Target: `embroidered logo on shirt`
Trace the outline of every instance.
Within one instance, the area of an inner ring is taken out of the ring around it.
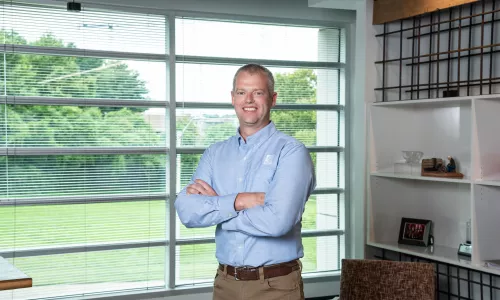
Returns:
[[[265,156],[263,163],[265,165],[271,165],[273,162],[274,155],[269,154]]]

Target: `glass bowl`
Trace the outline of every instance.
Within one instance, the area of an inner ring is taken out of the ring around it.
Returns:
[[[419,151],[402,151],[404,160],[407,162],[405,163],[419,163],[423,156],[423,152]]]

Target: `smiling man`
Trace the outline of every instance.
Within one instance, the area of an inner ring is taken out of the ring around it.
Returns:
[[[268,69],[260,65],[251,64],[241,67],[236,73],[233,81],[232,102],[240,125],[235,136],[210,146],[203,154],[190,183],[178,195],[175,206],[181,222],[188,227],[201,227],[216,226],[216,257],[219,263],[214,283],[214,300],[257,299],[261,300],[280,299],[304,299],[300,257],[304,256],[301,234],[301,221],[306,202],[316,185],[314,169],[310,155],[305,146],[295,139],[277,130],[270,118],[271,108],[275,106],[278,94],[274,91],[274,77]]]

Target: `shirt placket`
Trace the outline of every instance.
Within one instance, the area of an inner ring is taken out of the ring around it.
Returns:
[[[243,192],[244,192],[246,183],[245,178],[245,174],[247,173],[248,165],[249,161],[250,163],[249,155],[251,152],[252,147],[247,144],[242,144],[240,147],[240,153],[241,159],[238,167],[237,190]],[[245,242],[246,236],[243,234],[239,234],[238,236],[236,249],[239,265],[243,265],[245,260]]]

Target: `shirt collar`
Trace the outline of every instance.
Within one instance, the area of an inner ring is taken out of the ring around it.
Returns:
[[[276,132],[276,128],[273,122],[271,120],[268,125],[261,129],[257,132],[252,135],[247,137],[246,142],[246,144],[251,145],[259,144],[262,141],[266,139]],[[240,145],[244,141],[242,136],[241,135],[238,126],[237,133],[238,141]]]

